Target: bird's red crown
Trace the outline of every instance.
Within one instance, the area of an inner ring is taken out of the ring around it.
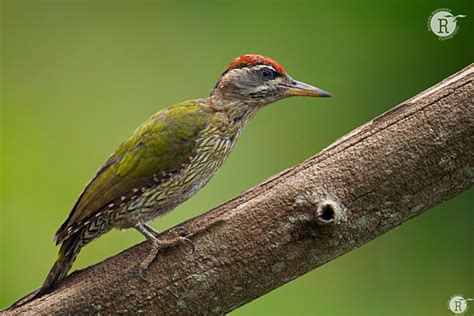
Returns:
[[[234,59],[227,67],[226,71],[239,68],[250,67],[257,65],[267,65],[273,67],[278,73],[282,75],[286,74],[285,70],[279,63],[272,59],[267,57],[255,54],[247,54]]]

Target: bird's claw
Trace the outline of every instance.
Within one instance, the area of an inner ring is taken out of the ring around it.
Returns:
[[[176,234],[177,234],[179,239],[182,244],[186,244],[190,246],[191,248],[190,254],[193,255],[196,249],[195,243],[190,239],[187,237],[189,234],[185,228],[181,226],[179,226],[174,229],[174,230]]]
[[[138,273],[139,276],[142,280],[147,282],[148,281],[147,279],[146,272],[147,268],[146,268],[141,265],[140,265]]]
[[[181,237],[183,236],[179,237],[180,239],[183,244],[188,244],[191,248],[190,255],[194,254],[196,247],[193,241],[190,239],[186,237]]]

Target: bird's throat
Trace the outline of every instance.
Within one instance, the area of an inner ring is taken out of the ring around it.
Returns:
[[[262,106],[259,105],[252,102],[243,102],[239,100],[227,100],[219,98],[211,98],[211,103],[213,107],[216,111],[220,112],[226,116],[230,124],[235,125],[235,127],[243,128],[246,124],[256,113]]]

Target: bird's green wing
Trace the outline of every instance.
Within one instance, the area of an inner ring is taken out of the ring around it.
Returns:
[[[68,235],[72,228],[80,227],[87,220],[112,203],[119,203],[124,199],[134,194],[143,187],[151,184],[164,173],[168,174],[178,172],[196,148],[196,140],[201,132],[211,120],[212,113],[199,105],[198,100],[181,103],[163,110],[157,113],[144,123],[125,141],[119,147],[99,170],[95,176],[85,188],[73,208],[68,218],[56,233],[56,242],[61,243]]]

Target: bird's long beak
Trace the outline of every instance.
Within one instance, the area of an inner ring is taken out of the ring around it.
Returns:
[[[291,83],[286,83],[281,85],[284,89],[284,93],[288,95],[289,96],[300,96],[323,97],[330,97],[333,95],[328,92],[321,89],[302,82],[296,81],[293,80]]]

